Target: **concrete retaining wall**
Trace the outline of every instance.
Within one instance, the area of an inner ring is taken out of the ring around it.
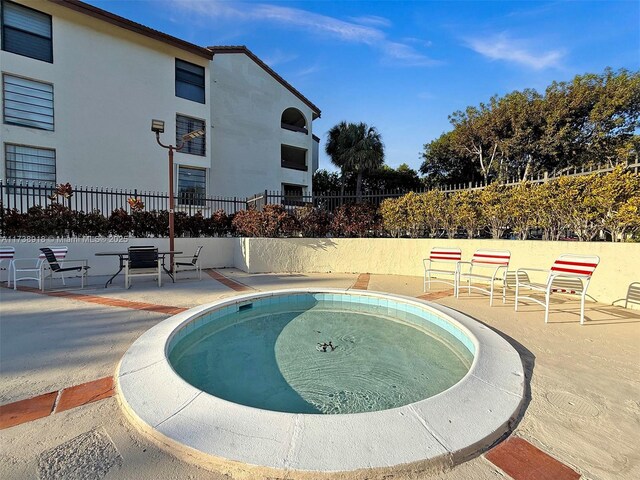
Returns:
[[[620,301],[626,297],[629,284],[640,281],[640,244],[635,243],[512,241],[504,240],[430,239],[348,239],[336,238],[306,239],[281,239],[247,238],[238,240],[242,251],[243,265],[236,263],[237,267],[252,273],[269,272],[364,272],[376,274],[423,276],[422,260],[434,246],[462,248],[464,260],[469,260],[476,249],[488,249],[511,250],[510,271],[523,267],[549,268],[557,257],[564,253],[598,255],[601,260],[592,280],[588,293],[599,302],[609,304]],[[546,280],[543,274],[541,281]]]
[[[16,258],[34,258],[40,254],[39,248],[50,246],[67,246],[69,251],[66,259],[87,259],[90,266],[89,275],[110,275],[116,272],[118,268],[118,256],[95,256],[95,252],[119,252],[126,251],[128,247],[136,245],[148,245],[168,250],[169,244],[168,238],[132,239],[108,239],[96,237],[81,238],[37,240],[25,239],[18,240],[0,239],[0,247],[11,246],[16,249]],[[234,266],[234,252],[237,239],[231,238],[180,238],[175,240],[175,247],[177,251],[182,251],[184,255],[190,255],[194,253],[197,245],[204,245],[200,258],[203,268],[221,268]],[[2,281],[7,274],[3,273]]]
[[[619,303],[626,297],[629,284],[640,281],[640,244],[593,242],[595,243],[491,240],[443,239],[382,239],[302,238],[286,239],[252,238],[176,238],[176,249],[190,255],[198,245],[205,245],[201,255],[203,268],[216,268],[233,267],[252,273],[279,272],[322,273],[362,273],[423,276],[422,260],[434,246],[459,247],[463,252],[463,260],[468,260],[476,249],[503,249],[512,251],[510,271],[522,267],[548,268],[561,253],[592,254],[600,256],[601,262],[594,275],[589,292],[594,299],[605,304]],[[35,241],[11,241],[0,238],[0,246],[15,246],[17,259],[38,256],[40,247],[66,245],[70,248],[68,258],[89,260],[91,276],[113,274],[117,269],[117,257],[96,257],[94,253],[104,251],[125,251],[130,245],[152,245],[168,250],[168,239],[133,239],[120,243],[104,239],[91,238]]]

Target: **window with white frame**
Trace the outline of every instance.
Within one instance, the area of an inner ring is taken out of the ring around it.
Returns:
[[[53,85],[10,75],[3,74],[3,115],[4,123],[24,126],[47,130],[54,130]]]
[[[7,180],[11,182],[35,184],[35,183],[47,186],[55,186],[56,178],[56,150],[37,147],[11,144],[5,144],[5,153],[6,175]]]
[[[204,206],[206,193],[206,170],[201,168],[197,168],[179,165],[178,170],[178,204],[184,205]]]
[[[205,68],[179,59],[175,60],[175,96],[205,104]]]
[[[52,27],[52,21],[51,16],[41,12],[13,2],[2,0],[2,50],[24,56],[51,63],[53,62]]]
[[[184,135],[191,132],[199,130],[205,131],[205,135],[187,141],[180,152],[194,155],[205,156],[206,152],[206,137],[205,122],[202,120],[177,114],[176,119],[176,144],[179,145]]]

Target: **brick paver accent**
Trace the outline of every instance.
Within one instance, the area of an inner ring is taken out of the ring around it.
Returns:
[[[214,270],[206,270],[206,273],[212,278],[218,281],[228,287],[236,291],[246,291],[251,290],[251,288],[243,284],[229,278],[225,276]]]
[[[115,392],[113,376],[104,378],[52,392],[0,406],[0,430],[49,416],[49,415],[61,412],[113,396]]]
[[[95,295],[81,294],[64,291],[47,291],[43,292],[39,289],[31,287],[19,286],[17,290],[54,297],[60,297],[90,303],[139,310],[150,311],[170,315],[174,315],[187,310],[186,308],[164,305],[151,304],[142,302],[134,302],[117,298],[105,297]]]
[[[370,274],[368,273],[363,273],[358,276],[358,278],[352,287],[351,286],[352,289],[367,290],[370,279]]]
[[[428,292],[418,296],[417,298],[423,300],[431,301],[447,297],[453,295],[453,290],[443,290],[445,291]]]
[[[114,394],[114,382],[113,377],[106,377],[101,379],[96,380],[75,386],[66,388],[61,391],[60,396],[55,408],[55,413],[57,413],[113,396]]]
[[[492,463],[498,467],[515,480],[578,480],[581,475],[520,437],[511,437],[486,453],[485,457]]]
[[[53,410],[56,399],[59,393],[57,392],[51,392],[28,399],[15,402],[6,405],[0,406],[0,430],[45,417],[50,415]]]

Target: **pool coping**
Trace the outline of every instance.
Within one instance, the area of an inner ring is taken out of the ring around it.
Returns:
[[[229,473],[250,472],[260,469],[279,472],[326,473],[365,471],[411,466],[423,469],[444,469],[476,455],[509,433],[524,403],[525,377],[520,356],[508,342],[483,324],[455,310],[410,297],[370,291],[351,291],[347,289],[308,288],[255,292],[226,298],[179,313],[148,330],[131,346],[118,365],[116,380],[119,402],[130,420],[141,430],[179,456]],[[294,414],[263,410],[226,401],[201,391],[178,376],[167,360],[166,349],[174,332],[193,318],[210,311],[255,299],[296,293],[345,294],[375,298],[393,299],[434,313],[459,327],[474,342],[475,354],[470,370],[460,382],[435,396],[404,406],[376,412],[335,415]]]

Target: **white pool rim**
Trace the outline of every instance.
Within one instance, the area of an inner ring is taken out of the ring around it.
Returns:
[[[524,403],[525,378],[520,355],[506,340],[483,324],[453,309],[408,297],[379,292],[324,289],[290,289],[240,295],[199,306],[168,318],[146,332],[136,340],[122,358],[116,373],[118,398],[127,416],[137,427],[157,441],[169,447],[171,452],[207,466],[235,470],[258,468],[305,472],[339,472],[386,468],[420,463],[423,467],[446,468],[476,455],[509,433]],[[453,330],[464,335],[465,344],[471,342],[475,350],[471,369],[459,382],[439,394],[401,407],[373,412],[333,415],[288,413],[265,410],[229,402],[202,391],[182,379],[168,362],[169,343],[183,328],[210,313],[227,308],[229,312],[248,301],[303,293],[308,294],[347,294],[374,301],[378,299],[401,303],[415,312],[415,308],[452,324]]]

